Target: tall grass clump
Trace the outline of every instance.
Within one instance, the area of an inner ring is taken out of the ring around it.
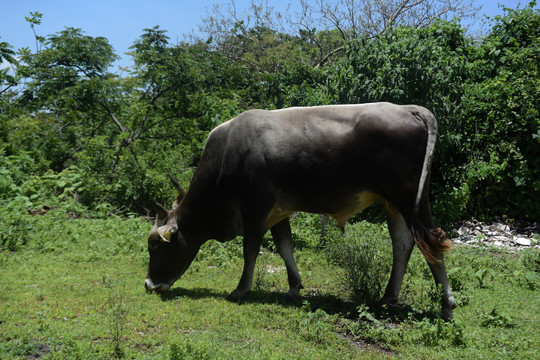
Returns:
[[[358,304],[375,305],[381,297],[390,273],[392,258],[391,245],[388,233],[384,225],[362,222],[347,227],[343,234],[333,228],[330,232],[327,253],[329,260],[341,268],[341,284],[346,292],[350,294],[352,300]]]

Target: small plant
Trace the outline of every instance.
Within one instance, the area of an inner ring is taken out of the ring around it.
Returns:
[[[414,322],[414,326],[420,331],[421,342],[429,346],[439,345],[442,341],[451,341],[452,345],[463,347],[467,345],[466,341],[463,326],[459,321],[446,322],[440,318],[433,320],[429,320],[427,317],[419,321]]]
[[[27,242],[29,233],[31,229],[29,222],[23,217],[16,218],[8,216],[3,225],[0,225],[0,250],[6,250],[11,252],[15,252],[20,250]]]
[[[375,326],[379,326],[380,325],[380,321],[369,311],[369,307],[365,305],[361,305],[357,307],[358,316],[358,320],[362,320],[372,322]]]
[[[377,303],[381,296],[391,267],[391,251],[385,242],[368,234],[360,236],[359,232],[352,228],[350,232],[349,228],[344,236],[338,235],[338,239],[333,241],[327,249],[330,260],[342,268],[343,270],[342,282],[344,287],[352,293],[352,297],[355,302],[361,304],[373,305]]]
[[[447,274],[450,282],[451,289],[454,291],[459,291],[463,290],[465,286],[466,280],[463,275],[463,271],[464,270],[457,266],[448,270]]]
[[[490,277],[491,277],[491,279],[495,278],[495,273],[492,269],[482,268],[478,270],[477,270],[475,274],[475,278],[478,280],[480,289],[481,288],[483,288],[486,280]]]
[[[124,306],[123,297],[119,291],[115,289],[114,282],[104,276],[103,281],[105,287],[110,290],[110,293],[108,301],[108,317],[110,320],[111,329],[112,353],[113,358],[119,359],[124,357],[123,336],[125,325],[126,311]]]
[[[540,273],[540,250],[539,250],[535,248],[533,249],[528,249],[524,250],[520,253],[521,255],[521,261],[524,267],[528,270]]]
[[[515,326],[515,323],[512,317],[508,314],[497,309],[495,306],[487,315],[483,316],[481,322],[482,326],[487,327],[494,327],[511,328]]]
[[[309,302],[304,301],[301,311],[297,313],[293,325],[293,329],[302,333],[310,340],[320,343],[324,342],[325,335],[333,329],[330,323],[330,316],[323,309],[318,309],[312,313]]]
[[[185,340],[180,343],[174,343],[170,345],[170,349],[169,360],[205,360],[211,358],[208,353],[207,349],[202,349],[195,346],[189,341]]]
[[[513,274],[517,281],[519,285],[523,287],[533,291],[540,288],[540,274],[531,271],[515,270]]]
[[[255,273],[254,272],[253,288],[258,291],[263,290],[269,287],[270,282],[267,267],[269,264],[269,258],[268,254],[261,254],[258,259],[257,263],[257,267]]]

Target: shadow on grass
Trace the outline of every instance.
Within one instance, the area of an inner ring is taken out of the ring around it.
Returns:
[[[165,301],[169,301],[184,297],[193,299],[214,298],[218,299],[221,298],[225,298],[228,294],[225,292],[217,292],[212,289],[202,288],[198,288],[188,289],[176,287],[158,295]]]
[[[332,315],[338,315],[341,317],[351,319],[358,319],[358,306],[361,305],[348,300],[343,299],[331,294],[312,294],[304,296],[300,299],[295,300],[288,297],[286,293],[274,291],[255,290],[239,301],[230,301],[240,306],[243,304],[277,304],[287,307],[301,308],[308,304],[312,312],[321,309]],[[369,307],[370,312],[374,318],[380,321],[397,324],[412,320],[421,320],[425,318],[432,320],[437,319],[441,316],[437,311],[429,310],[419,310],[407,304],[399,303],[394,305],[382,306],[377,305]],[[212,289],[204,288],[194,288],[190,289],[180,288],[175,288],[159,295],[163,301],[171,301],[179,298],[186,297],[192,299],[214,298],[217,299],[227,299],[228,292],[219,292]]]

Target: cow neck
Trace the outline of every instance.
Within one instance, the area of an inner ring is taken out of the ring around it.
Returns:
[[[187,241],[201,244],[208,240],[211,236],[209,232],[213,225],[209,221],[208,210],[203,207],[199,201],[193,201],[188,190],[188,192],[175,211],[177,216],[179,228]]]

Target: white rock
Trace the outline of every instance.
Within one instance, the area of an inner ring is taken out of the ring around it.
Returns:
[[[531,246],[531,240],[526,238],[520,237],[518,237],[515,241],[517,244],[525,246]]]

